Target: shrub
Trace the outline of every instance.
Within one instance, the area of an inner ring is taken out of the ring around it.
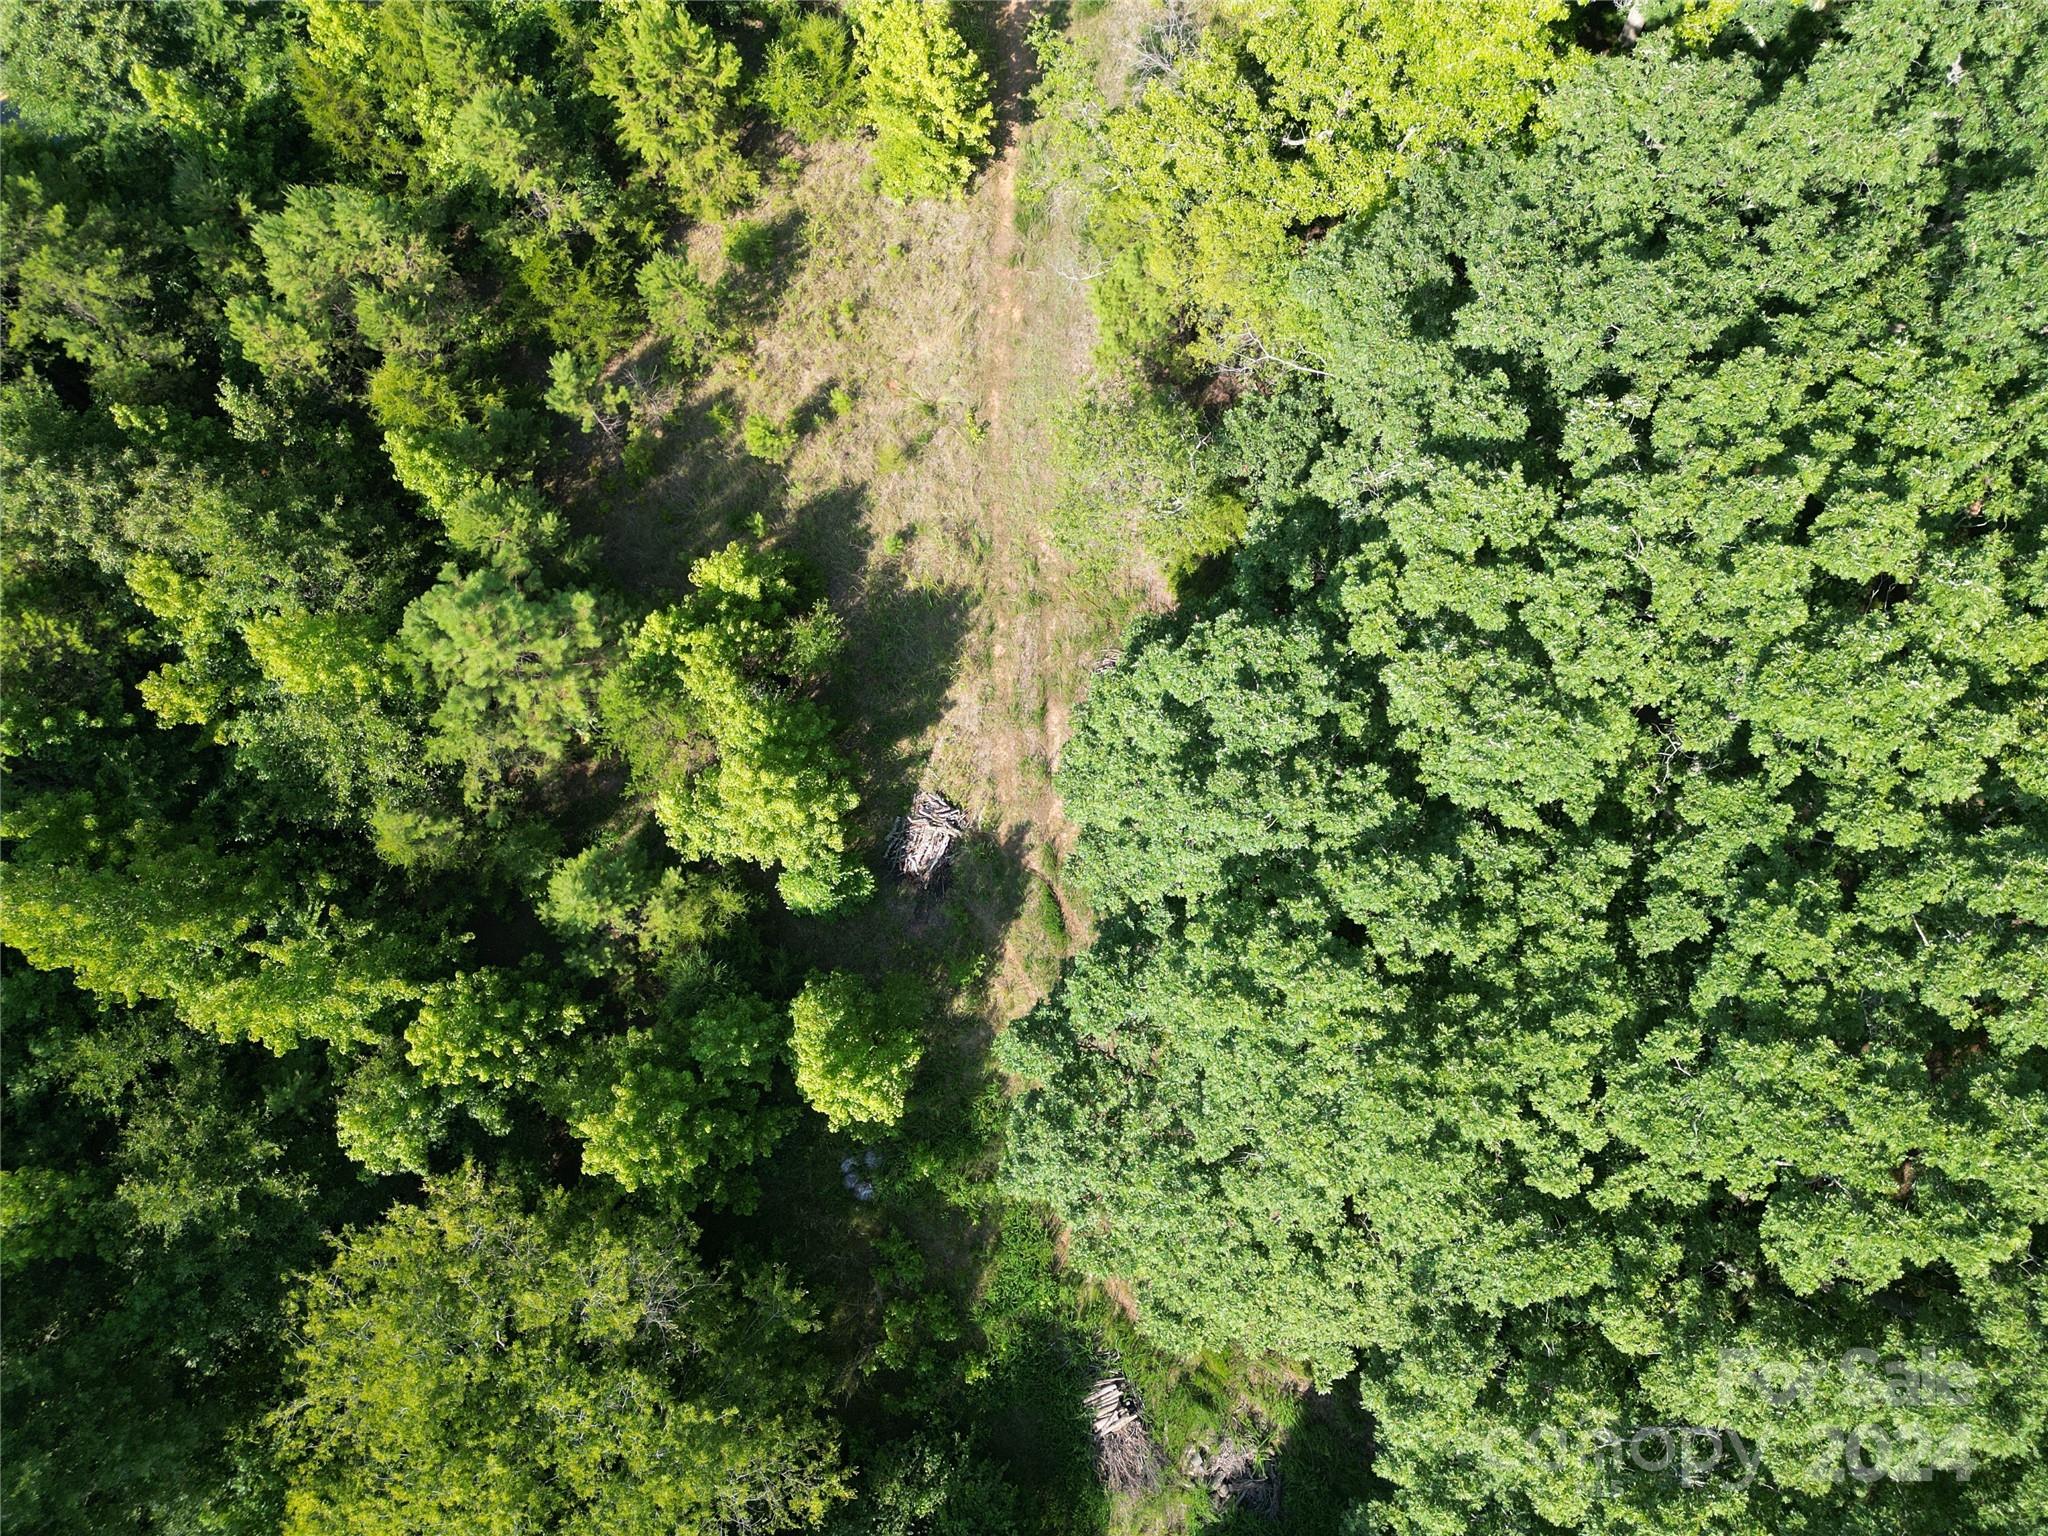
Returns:
[[[793,423],[787,419],[778,420],[764,414],[757,413],[746,416],[742,434],[744,446],[749,455],[769,464],[783,465],[794,453],[800,439]]]
[[[858,35],[857,58],[863,75],[866,120],[875,131],[874,164],[883,193],[899,199],[959,195],[976,165],[990,150],[993,118],[988,79],[950,20],[949,7],[920,0],[864,0],[853,13]]]
[[[696,366],[716,345],[716,311],[713,291],[681,252],[660,252],[648,260],[638,272],[637,285],[652,331],[669,345],[671,360],[683,369]]]

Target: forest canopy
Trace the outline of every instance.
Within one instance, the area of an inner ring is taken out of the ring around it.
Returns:
[[[1402,177],[1379,214],[1320,241],[1286,276],[1315,364],[1238,403],[1218,433],[1217,471],[1246,488],[1252,521],[1220,594],[1157,623],[1089,698],[1059,781],[1082,835],[1073,864],[1104,925],[1055,998],[1004,1036],[1003,1060],[1029,1084],[1013,1125],[1012,1176],[1062,1215],[1083,1265],[1130,1280],[1147,1327],[1186,1351],[1245,1343],[1357,1381],[1377,1422],[1395,1529],[2004,1529],[2048,1494],[2037,1452],[2048,1419],[2039,1238],[2048,1196],[2048,813],[2048,546],[2042,541],[2048,278],[2039,247],[2048,84],[2039,14],[2022,7],[1864,4],[1818,19],[1756,8],[1709,50],[1655,35],[1560,80],[1535,143],[1446,154]],[[1840,1476],[1842,1400],[1784,1403],[1746,1385],[1731,1359],[1791,1378],[1860,1348],[1978,1377],[1967,1403],[1857,1408],[1893,1463],[1863,1488]],[[1519,1454],[1556,1428],[1671,1423],[1732,1429],[1761,1454],[1764,1480],[1680,1495],[1655,1477],[1602,1483],[1598,1465]],[[1910,1480],[1912,1436],[1970,1479]]]

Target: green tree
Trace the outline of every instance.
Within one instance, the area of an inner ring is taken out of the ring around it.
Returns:
[[[706,360],[720,341],[714,291],[701,277],[685,253],[663,251],[649,257],[635,280],[653,332],[668,344],[670,360],[678,369],[691,370]]]
[[[820,706],[801,691],[810,680],[800,671],[806,638],[813,633],[784,559],[736,542],[692,565],[694,591],[683,604],[651,614],[627,641],[624,660],[606,680],[600,704],[606,732],[627,760],[671,842],[685,858],[745,859],[779,871],[778,887],[792,910],[822,912],[862,898],[873,880],[850,856],[847,817],[858,803],[849,769],[831,743],[832,724]]]
[[[394,924],[382,932],[331,907],[321,875],[294,881],[282,850],[255,854],[223,845],[204,828],[165,822],[156,807],[131,821],[84,793],[36,796],[10,809],[3,831],[13,842],[6,903],[0,906],[0,937],[39,969],[68,969],[82,989],[112,1001],[165,1001],[190,1025],[229,1040],[253,1040],[280,1054],[308,1038],[347,1043],[363,1038],[383,1011],[417,994],[412,975],[424,957],[423,948]]]
[[[670,973],[701,953],[708,944],[729,932],[748,907],[745,895],[729,877],[702,870],[659,869],[637,838],[621,842],[601,842],[552,866],[539,908],[542,919],[576,949],[580,963],[596,974],[613,974],[639,963]]]
[[[326,1115],[320,1054],[306,1050],[281,1058],[254,1046],[222,1047],[152,1007],[96,1006],[61,978],[13,965],[8,978],[7,1148],[0,1178],[0,1272],[9,1300],[0,1318],[0,1403],[10,1427],[1,1496],[9,1526],[78,1536],[119,1528],[251,1536],[278,1528],[282,1493],[263,1449],[262,1418],[277,1402],[286,1352],[286,1299],[295,1274],[321,1259],[323,1226],[359,1214],[367,1191],[338,1160]]]
[[[692,15],[682,0],[614,0],[605,7],[605,24],[591,53],[591,74],[598,90],[611,100],[618,117],[620,140],[663,180],[681,207],[698,217],[715,217],[748,200],[758,188],[758,179],[739,154],[733,120],[740,74],[738,51]]]
[[[307,0],[305,37],[294,53],[294,87],[309,127],[350,178],[401,183],[421,213],[465,213],[521,318],[538,322],[556,344],[607,354],[631,339],[632,323],[627,287],[633,265],[650,241],[658,211],[605,170],[610,130],[586,69],[590,30],[572,9],[521,4],[474,5],[455,0],[386,0],[371,6],[340,0]]]
[[[740,1279],[703,1271],[672,1222],[580,1210],[555,1193],[532,1209],[470,1168],[429,1185],[423,1207],[397,1206],[378,1225],[350,1232],[304,1293],[295,1398],[273,1421],[290,1480],[284,1529],[291,1534],[438,1532],[452,1519],[468,1528],[637,1533],[807,1528],[844,1492],[834,1442],[792,1357],[798,1340],[816,1327],[799,1294],[771,1272]]]
[[[1273,356],[1296,357],[1303,343],[1287,281],[1301,234],[1374,209],[1398,176],[1436,154],[1513,135],[1527,123],[1542,94],[1564,71],[1564,1],[1310,0],[1292,6],[1229,6],[1197,37],[1177,21],[1139,50],[1140,71],[1128,103],[1105,114],[1066,156],[1092,184],[1086,227],[1108,263],[1094,295],[1113,343],[1151,352],[1187,331],[1199,362],[1257,368]]]
[[[154,252],[130,249],[134,226],[106,207],[82,201],[74,190],[71,203],[55,200],[62,188],[16,169],[4,182],[6,243],[0,250],[0,274],[10,290],[6,335],[12,347],[43,343],[92,370],[101,391],[111,401],[145,401],[159,396],[185,360],[185,348],[159,319],[159,285],[148,272]]]
[[[627,1189],[714,1198],[743,1207],[752,1203],[755,1188],[746,1167],[772,1149],[791,1125],[792,1112],[765,1101],[783,1045],[779,1012],[757,996],[735,992],[697,1003],[687,993],[670,996],[654,1025],[631,1030],[590,1049],[569,1092],[565,1117],[583,1144],[584,1167],[614,1178]]]
[[[920,1003],[914,983],[898,976],[878,990],[851,973],[834,972],[809,979],[791,1006],[791,1049],[798,1089],[835,1131],[852,1126],[891,1126],[901,1119],[910,1083],[923,1050]]]
[[[855,61],[864,93],[864,121],[875,133],[874,158],[879,184],[886,195],[902,199],[957,196],[992,145],[993,112],[988,78],[953,24],[950,5],[941,0],[860,0],[849,8],[856,34]]]
[[[571,351],[559,351],[550,360],[550,380],[546,401],[550,408],[578,423],[585,433],[602,430],[607,438],[615,438],[627,422],[633,396],[625,384],[607,378],[604,365],[587,361]]]
[[[515,976],[497,967],[459,974],[424,989],[416,1016],[406,1030],[409,1060],[427,1082],[449,1087],[475,1086],[486,1088],[533,1085],[547,1072],[546,1055],[551,1037],[571,1036],[583,1022],[581,1009],[538,975]]]
[[[104,5],[85,0],[56,0],[46,5],[31,5],[28,0],[8,0],[0,9],[0,33],[8,45],[0,51],[0,87],[15,110],[37,128],[56,135],[103,134],[116,125],[140,115],[141,103],[129,79],[130,64],[148,53],[152,23],[159,20],[162,8],[139,4]]]
[[[1381,211],[1323,242],[1300,279],[1301,315],[1324,372],[1239,406],[1220,446],[1254,510],[1224,594],[1150,628],[1091,692],[1059,777],[1081,840],[1070,862],[1102,925],[1053,1002],[1003,1034],[999,1054],[1030,1085],[1012,1117],[1012,1177],[1064,1217],[1080,1264],[1131,1283],[1146,1330],[1180,1352],[1247,1344],[1356,1381],[1379,1426],[1374,1467],[1395,1492],[1356,1520],[1384,1531],[1999,1531],[2048,1507],[2031,1447],[2048,1421],[2036,1245],[2048,1181],[2040,1054],[2047,989],[2041,505],[2031,472],[2048,419],[2026,210],[2041,207],[2047,73],[2012,11],[1897,2],[1815,17],[1759,12],[1702,54],[1657,31],[1561,83],[1532,152],[1501,146],[1410,170]],[[1605,1468],[1591,1436],[1639,1425],[1723,1426],[1756,1450],[1764,1475],[1746,1486]],[[1967,1385],[1955,1393],[1882,1393],[1861,1350]]]
[[[787,11],[765,54],[753,91],[763,109],[806,143],[841,137],[853,127],[859,99],[851,30],[842,18],[827,11],[795,7]]]
[[[478,338],[461,283],[444,251],[405,203],[358,187],[332,186],[292,188],[282,208],[258,221],[252,235],[262,255],[266,292],[239,297],[229,306],[229,321],[245,355],[261,369],[346,387],[381,363],[409,366],[432,377],[473,365]]]
[[[407,612],[400,639],[422,685],[440,698],[429,722],[428,758],[456,766],[472,803],[482,804],[515,777],[546,771],[561,762],[593,729],[603,642],[595,597],[579,590],[532,596],[495,569],[460,575],[452,564]]]

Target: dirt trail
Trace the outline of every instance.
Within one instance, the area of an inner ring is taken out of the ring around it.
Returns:
[[[985,367],[989,382],[985,411],[991,428],[1000,422],[1004,392],[1011,371],[1016,337],[1024,317],[1016,282],[1016,192],[1026,95],[1035,70],[1026,36],[1032,15],[1028,0],[1008,0],[997,20],[999,78],[995,95],[997,157],[988,174],[985,194],[993,230],[988,259],[993,287],[984,314]]]
[[[1066,738],[1075,679],[1062,674],[1074,616],[1038,587],[1042,576],[1060,562],[1041,537],[1043,507],[992,503],[983,510],[990,551],[988,695],[979,713],[991,795],[990,818],[1056,899],[1069,934],[1078,936],[1083,920],[1062,892],[1056,868],[1072,837],[1048,778]],[[984,180],[982,216],[988,221],[987,282],[979,329],[984,408],[990,458],[1009,494],[1026,493],[1034,477],[1021,471],[1020,459],[1049,451],[1043,421],[1027,421],[1004,409],[1013,389],[1028,305],[1020,290],[1016,208],[1024,110],[1035,67],[1026,39],[1033,8],[1024,0],[1010,0],[997,19],[1000,76],[996,96],[1000,153]],[[998,1020],[1023,1007],[1036,991],[1025,951],[1044,936],[1013,932],[990,999]]]
[[[996,152],[964,199],[897,202],[874,197],[865,147],[853,142],[806,147],[796,173],[773,182],[746,220],[777,232],[793,259],[761,278],[760,315],[745,353],[722,361],[676,411],[671,458],[645,490],[611,505],[604,530],[607,557],[629,581],[677,583],[685,558],[763,515],[773,536],[819,571],[849,633],[827,702],[847,724],[844,745],[864,774],[863,834],[879,842],[916,787],[935,789],[961,805],[999,852],[956,878],[952,913],[936,926],[901,893],[806,936],[819,965],[871,964],[900,945],[942,945],[960,915],[998,948],[987,986],[986,1022],[998,1026],[1047,990],[1061,958],[1086,939],[1086,917],[1060,887],[1060,863],[1073,840],[1051,783],[1076,702],[1137,600],[1112,573],[1078,571],[1047,537],[1062,480],[1052,421],[1089,376],[1096,330],[1085,287],[1066,275],[1081,265],[1076,229],[1058,211],[1018,228],[1034,58],[1026,38],[1043,0],[1012,0],[988,17]],[[737,451],[734,426],[755,415],[802,425],[803,442],[788,463],[768,468]],[[718,274],[730,228],[705,230],[697,256]]]

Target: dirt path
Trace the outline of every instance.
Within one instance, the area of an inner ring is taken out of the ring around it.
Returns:
[[[1000,151],[986,178],[985,198],[993,228],[988,257],[992,287],[983,320],[987,376],[986,414],[991,428],[1000,423],[1005,386],[1008,382],[1017,332],[1024,318],[1016,283],[1016,183],[1022,152],[1022,122],[1028,88],[1035,72],[1026,36],[1032,13],[1027,0],[1008,0],[997,20],[999,79],[994,99],[997,115],[996,141]]]
[[[1076,617],[1058,602],[1058,555],[1042,538],[1044,507],[1007,504],[1044,486],[1023,468],[1026,457],[1050,453],[1045,420],[1025,420],[1005,407],[1012,397],[1020,345],[1028,345],[1016,215],[1023,117],[1035,66],[1026,39],[1033,8],[1023,0],[1009,0],[997,21],[1001,75],[996,95],[1000,154],[987,174],[981,197],[988,228],[987,282],[979,329],[983,397],[989,453],[1006,497],[984,508],[993,582],[988,591],[990,630],[986,706],[979,711],[991,800],[986,815],[1054,900],[1070,946],[1086,923],[1061,887],[1057,866],[1073,838],[1049,779],[1066,737],[1076,686],[1068,634]],[[1013,925],[990,990],[994,1023],[1015,1015],[1043,989],[1050,934],[1027,923]]]

